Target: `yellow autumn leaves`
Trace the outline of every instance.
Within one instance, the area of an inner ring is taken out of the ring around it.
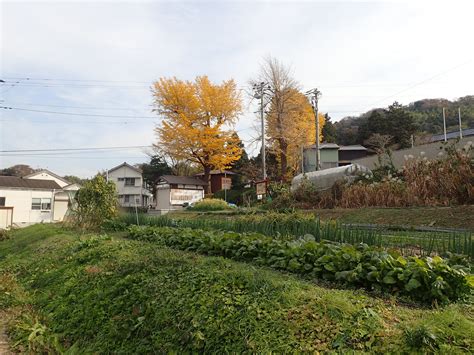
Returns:
[[[158,148],[166,154],[178,160],[184,160],[201,165],[207,175],[211,169],[224,169],[240,158],[241,150],[237,137],[233,136],[233,127],[241,110],[241,98],[233,80],[225,81],[221,84],[212,84],[207,76],[197,77],[194,82],[178,80],[177,78],[162,78],[154,83],[153,90],[155,109],[163,118],[162,124],[155,129],[159,139]]]
[[[242,100],[234,80],[224,81],[220,84],[212,84],[207,76],[199,76],[193,81],[185,81],[174,78],[160,78],[152,87],[155,110],[162,118],[162,122],[156,129],[158,140],[157,148],[167,155],[177,160],[183,160],[201,165],[206,176],[213,169],[225,169],[240,158],[242,149],[239,145],[239,140],[233,128],[242,109]],[[281,156],[285,159],[283,172],[294,172],[301,159],[301,148],[315,142],[315,126],[313,110],[306,97],[296,89],[290,89],[285,95],[285,106],[276,108],[275,102],[270,101],[269,111],[266,117],[267,135],[267,143],[278,157],[281,165]],[[324,117],[320,115],[320,130],[324,126]]]

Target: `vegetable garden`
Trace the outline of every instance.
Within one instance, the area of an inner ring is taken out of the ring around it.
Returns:
[[[464,298],[469,295],[474,283],[468,276],[470,269],[469,265],[460,265],[458,259],[444,260],[438,256],[431,258],[405,257],[384,251],[361,243],[357,247],[347,244],[323,241],[318,243],[313,236],[307,235],[298,239],[268,237],[257,233],[241,233],[170,227],[147,227],[131,226],[129,230],[129,238],[154,242],[159,245],[184,250],[227,257],[238,260],[246,261],[316,278],[377,291],[405,296],[427,303],[445,303]]]
[[[0,242],[0,313],[8,316],[8,334],[14,351],[21,353],[132,353],[139,354],[162,353],[279,353],[323,352],[340,353],[472,353],[474,346],[474,324],[472,303],[460,300],[468,295],[464,268],[453,259],[397,257],[378,248],[316,241],[309,237],[301,238],[265,236],[257,233],[243,233],[171,227],[131,227],[129,232],[110,232],[99,235],[53,225],[39,224],[10,232]],[[338,284],[394,293],[380,298],[358,289],[330,287]],[[427,307],[410,302],[408,307],[394,294],[425,302],[436,300],[439,306]],[[329,279],[332,283],[309,281],[305,278]],[[441,306],[456,299],[461,301]]]
[[[389,230],[382,228],[362,228],[361,226],[345,225],[335,221],[323,222],[318,218],[311,215],[294,213],[290,214],[278,213],[268,213],[266,214],[256,214],[240,215],[228,217],[222,216],[215,218],[204,216],[197,218],[176,218],[164,216],[158,217],[143,215],[138,215],[138,224],[149,226],[174,226],[204,229],[214,229],[241,233],[246,232],[255,232],[274,237],[287,236],[299,237],[310,233],[318,242],[324,240],[355,245],[362,243],[372,246],[377,246],[388,250],[393,249],[405,256],[430,256],[456,254],[462,255],[469,259],[474,261],[474,239],[471,233],[467,231],[439,231],[419,232],[412,230],[405,231],[401,230]],[[118,219],[108,222],[105,227],[111,229],[123,229],[128,225],[137,224],[137,217],[133,215],[122,215]]]

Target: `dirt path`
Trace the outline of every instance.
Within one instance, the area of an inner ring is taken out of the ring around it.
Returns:
[[[0,355],[8,355],[13,354],[9,349],[8,338],[6,332],[6,327],[8,319],[6,314],[5,313],[0,311]]]

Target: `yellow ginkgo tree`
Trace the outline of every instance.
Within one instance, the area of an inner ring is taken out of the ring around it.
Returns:
[[[314,144],[315,140],[315,118],[313,109],[305,95],[295,89],[287,89],[286,96],[286,100],[283,109],[278,110],[278,104],[276,99],[272,98],[269,111],[266,118],[267,133],[270,146],[276,155],[281,171],[281,177],[284,179],[296,173],[296,171],[301,165],[301,154],[304,147]],[[325,121],[324,115],[319,114],[319,133],[320,141],[322,141],[322,131]]]
[[[185,81],[174,78],[161,78],[153,84],[152,90],[156,112],[162,117],[162,123],[155,129],[158,141],[155,145],[160,151],[177,160],[184,160],[201,165],[204,173],[204,180],[209,184],[210,172],[214,169],[225,169],[240,158],[242,149],[239,145],[240,141],[236,137],[233,127],[241,110],[241,98],[233,80],[224,81],[220,84],[212,84],[207,76],[201,76],[192,81]]]

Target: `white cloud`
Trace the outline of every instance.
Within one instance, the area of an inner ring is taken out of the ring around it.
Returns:
[[[208,74],[212,80],[219,81],[234,77],[242,89],[256,72],[264,56],[273,55],[293,67],[295,76],[306,89],[316,86],[324,93],[319,106],[337,119],[356,111],[367,110],[374,105],[385,106],[396,100],[406,103],[428,97],[452,98],[472,93],[473,61],[453,70],[458,65],[473,59],[471,17],[474,7],[470,2],[459,2],[455,5],[411,2],[216,2],[212,3],[150,2],[36,2],[3,2],[1,6],[1,36],[2,48],[0,77],[20,77],[64,79],[133,81],[128,83],[97,82],[95,87],[79,87],[93,82],[48,82],[66,84],[62,87],[33,87],[30,81],[24,81],[5,92],[5,86],[0,87],[0,98],[6,106],[15,103],[31,103],[51,105],[103,107],[102,111],[38,106],[16,106],[48,111],[78,112],[94,114],[153,116],[150,111],[151,97],[147,84],[162,76],[174,76],[192,80],[196,75]],[[118,124],[129,119],[81,117],[8,110],[0,112],[0,149],[52,148],[150,144],[154,141],[153,122],[138,118],[135,124]],[[1,167],[21,162],[50,167],[59,173],[85,176],[123,161],[122,157],[140,156],[140,151],[104,154],[95,159],[27,157],[19,158],[0,158]],[[255,118],[256,105],[246,103],[248,109],[237,126],[238,130],[250,127]],[[244,130],[240,133],[245,140],[250,139],[251,130]],[[443,74],[417,86],[413,85],[441,73]],[[132,110],[106,110],[112,107],[127,108]],[[96,123],[112,121],[109,125]]]

